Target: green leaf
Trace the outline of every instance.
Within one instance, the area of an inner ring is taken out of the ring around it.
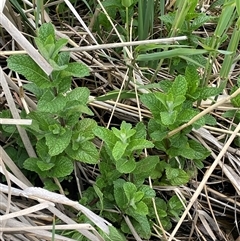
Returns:
[[[90,93],[89,89],[85,87],[78,87],[74,89],[69,92],[68,92],[66,97],[68,101],[79,101],[79,103],[85,104],[89,101],[88,100]]]
[[[60,134],[60,135],[65,133],[65,131],[66,131],[64,127],[63,127],[59,124],[55,123],[57,124],[51,125],[49,126],[49,130],[52,134],[56,135]]]
[[[99,199],[100,203],[100,213],[101,211],[101,214],[104,209],[104,204],[103,203],[104,199],[103,194],[99,187],[98,186],[94,184],[93,187]]]
[[[135,204],[136,206],[135,212],[140,215],[144,216],[148,214],[149,212],[148,207],[143,201],[139,201],[141,202],[138,202]]]
[[[125,182],[123,179],[117,179],[117,180],[113,182],[114,186],[114,197],[117,204],[120,209],[122,209],[126,208],[126,206],[128,202],[127,198],[124,192],[123,191],[123,186]]]
[[[46,137],[46,145],[47,145],[49,149],[49,153],[51,156],[55,156],[61,153],[66,149],[69,144],[71,140],[72,135],[72,131],[69,129],[67,129],[64,134],[59,135],[55,135],[51,133],[47,134],[46,133],[45,139]]]
[[[143,192],[144,193],[144,197],[143,200],[145,201],[146,199],[150,199],[155,198],[156,194],[155,192],[150,186],[146,185],[142,185],[139,187],[139,191]]]
[[[43,43],[45,42],[49,35],[50,37],[50,34],[53,38],[55,36],[55,32],[53,24],[49,23],[45,23],[43,24],[42,24],[40,28],[38,30],[37,35]]]
[[[153,140],[160,141],[161,141],[165,138],[168,133],[169,130],[167,129],[168,128],[159,123],[160,122],[154,119],[150,119],[148,123],[148,132]]]
[[[118,130],[118,129],[114,127],[113,126],[112,131],[116,137],[117,137],[123,142],[127,142],[127,139],[134,135],[136,132],[136,130],[132,129],[127,131],[123,130]]]
[[[112,150],[112,154],[115,160],[117,161],[123,156],[128,145],[128,143],[122,143],[121,141],[117,141]]]
[[[195,151],[191,148],[188,142],[186,143],[182,143],[184,144],[180,147],[182,148],[177,147],[173,147],[173,146],[168,149],[167,152],[169,156],[173,157],[180,156],[184,157],[188,159],[194,159],[195,155]]]
[[[133,174],[142,176],[143,175],[144,175],[146,179],[149,176],[151,176],[151,172],[155,169],[156,166],[159,161],[159,157],[157,156],[149,156],[141,160],[136,163],[136,167],[134,171],[133,170]]]
[[[11,55],[7,60],[8,66],[11,70],[15,71],[24,76],[27,80],[31,81],[36,84],[39,88],[48,88],[52,86],[52,84],[49,80],[48,76],[45,73],[29,56],[25,55]]]
[[[185,96],[185,95],[187,91],[188,85],[187,87],[187,82],[184,76],[178,75],[175,79],[169,92],[173,94],[175,100],[176,95],[177,96]]]
[[[135,192],[136,194],[137,189],[135,185],[133,183],[129,182],[125,182],[123,185],[123,189],[128,201],[129,202],[130,202],[134,195]]]
[[[28,91],[33,93],[36,97],[37,99],[41,99],[39,98],[44,94],[44,90],[37,87],[38,86],[34,83],[27,83],[29,84],[25,84],[24,83],[23,88]]]
[[[167,211],[166,213],[167,209],[167,205],[166,203],[163,199],[157,198],[156,197],[155,202],[156,206],[159,217],[162,218],[167,216]],[[154,212],[154,209],[151,211]]]
[[[27,170],[32,171],[37,173],[41,176],[45,173],[41,171],[37,164],[37,160],[38,161],[40,160],[37,158],[29,158],[25,160],[23,164],[23,167]]]
[[[204,117],[206,125],[215,126],[217,123],[216,119],[211,115],[209,114],[205,115],[204,116]]]
[[[57,113],[62,110],[65,106],[67,101],[65,97],[63,95],[59,95],[55,97],[51,90],[47,90],[42,96],[38,102],[38,103],[37,107],[39,111],[43,112],[52,113]]]
[[[45,179],[44,182],[44,189],[47,189],[49,191],[53,191],[51,192],[58,191],[59,191],[59,188],[57,184],[55,183],[50,179]]]
[[[204,87],[202,88],[198,88],[198,92],[200,93],[200,99],[206,99],[210,97],[214,98],[214,97],[218,95],[222,92],[222,88],[210,87]]]
[[[51,57],[53,59],[55,59],[59,52],[62,48],[63,47],[68,43],[68,39],[61,38],[56,41],[54,50]],[[60,66],[62,66],[61,64]]]
[[[198,129],[205,125],[206,123],[205,124],[205,119],[206,118],[202,117],[200,118],[193,123],[193,127],[196,129]]]
[[[175,14],[171,13],[169,14],[162,15],[159,17],[165,24],[168,23],[171,25],[173,24],[175,18]]]
[[[44,134],[49,131],[49,126],[52,125],[59,123],[49,115],[43,115],[41,112],[33,111],[29,113],[28,116],[29,119],[32,119],[32,125],[28,127],[36,132],[35,135],[38,136],[40,134]]]
[[[57,62],[59,66],[66,65],[69,63],[70,59],[70,53],[68,52],[60,52],[57,56]]]
[[[120,130],[125,133],[126,133],[132,130],[132,124],[128,123],[124,121],[121,123]]]
[[[165,111],[165,109],[162,103],[156,98],[155,94],[151,93],[147,94],[145,94],[141,95],[140,99],[143,103],[145,105],[149,108],[152,113],[154,117],[154,118],[159,119],[160,117],[160,115],[161,111]]]
[[[4,132],[11,134],[15,133],[17,129],[15,125],[10,125],[4,124],[0,126],[0,133],[1,131],[1,127],[3,131]],[[5,118],[12,118],[12,114],[11,113],[9,110],[1,110],[0,113],[0,117]]]
[[[202,161],[200,160],[193,160],[193,162],[197,169],[198,168],[200,171],[203,167],[204,169],[204,165]]]
[[[71,101],[66,103],[68,104],[66,105],[64,110],[66,114],[66,117],[68,117],[72,115],[75,115],[77,112],[80,116],[80,114],[84,113],[88,115],[93,115],[93,112],[85,105],[87,104],[78,104],[78,101]]]
[[[212,17],[207,15],[205,14],[207,13],[199,13],[196,18],[192,21],[190,29],[192,29],[189,31],[193,31],[204,25],[204,23],[205,23],[210,21]]]
[[[185,97],[182,95],[175,95],[174,97],[174,94],[170,92],[171,93],[165,94],[164,94],[160,92],[156,93],[155,94],[156,98],[160,100],[161,102],[165,107],[165,109],[169,111],[169,112],[173,110],[180,105],[185,101]]]
[[[11,159],[14,160],[15,164],[17,164],[17,166],[21,169],[23,169],[23,164],[24,162],[29,156],[25,149],[26,148],[17,148],[17,149],[12,146],[8,145],[10,146],[6,146],[4,149]]]
[[[128,146],[128,150],[129,148],[132,153],[135,150],[141,150],[145,148],[153,148],[154,146],[154,144],[150,141],[143,139],[135,139],[131,141],[130,142]]]
[[[183,205],[179,199],[175,194],[174,196],[172,196],[169,200],[167,205],[168,207],[168,212],[173,216],[178,219],[179,219],[179,216],[182,212],[184,207],[183,206]]]
[[[223,117],[231,119],[231,121],[233,121],[235,123],[239,123],[240,119],[240,111],[238,110],[229,110],[222,114]]]
[[[129,123],[127,123],[124,121],[121,123],[120,130],[114,127],[113,126],[112,130],[115,136],[119,138],[122,142],[126,143],[128,139],[136,133],[136,130],[132,129],[132,125]]]
[[[161,112],[160,114],[162,123],[164,124],[162,125],[168,126],[174,124],[177,118],[177,113],[178,115],[177,111],[170,111],[168,112],[164,111],[166,112]]]
[[[144,192],[140,191],[136,191],[138,192],[134,193],[133,198],[136,203],[142,200],[144,196]]]
[[[39,29],[37,33],[37,37],[35,38],[35,42],[37,46],[39,51],[43,56],[45,59],[49,60],[51,57],[54,51],[55,45],[55,31],[53,25],[50,23],[44,23]]]
[[[128,158],[123,158],[119,159],[116,163],[116,169],[121,173],[125,173],[125,174],[133,172],[136,167],[136,163],[134,159],[135,158],[126,159]]]
[[[238,108],[239,106],[240,108],[240,94],[235,97],[231,99],[231,104],[232,102],[233,106]],[[231,91],[231,94],[235,92],[238,88],[239,87],[234,86]]]
[[[70,144],[65,151],[70,157],[79,161],[90,164],[95,164],[98,162],[99,156],[98,152],[95,146],[92,142],[88,141],[85,141],[78,146],[80,147],[76,150],[73,150]]]
[[[173,105],[173,109],[177,109],[175,108],[183,104],[183,102],[187,99],[185,97],[180,95],[181,96],[176,96],[174,99]],[[173,110],[169,107],[168,105],[168,110]]]
[[[134,139],[146,139],[147,134],[146,129],[146,127],[143,122],[138,122],[134,129],[135,131],[136,129],[136,134],[135,132],[134,136],[131,137]]]
[[[157,213],[160,218],[163,218],[168,216],[168,215],[166,211],[161,209],[160,207],[158,210],[157,208]]]
[[[173,82],[168,80],[162,80],[162,81],[157,84],[159,84],[159,88],[163,90],[163,92],[168,93],[172,86]]]
[[[168,107],[166,101],[167,103],[167,95],[165,93],[157,92],[158,93],[154,93],[156,98],[160,101],[165,108],[165,110],[168,110]],[[172,100],[173,102],[173,99]]]
[[[53,85],[56,89],[58,94],[64,94],[62,95],[66,96],[66,94],[71,88],[72,78],[70,77],[61,77],[60,73],[58,73],[62,71],[57,71],[53,70],[52,74],[50,75],[52,75]]]
[[[93,133],[98,137],[105,142],[108,147],[112,150],[115,144],[118,140],[118,138],[114,135],[112,131],[103,127],[97,127],[93,129]]]
[[[238,135],[234,140],[234,144],[238,147],[240,147],[240,137]],[[194,160],[194,162],[195,162],[195,161]]]
[[[179,196],[173,195],[175,196],[172,196],[169,200],[167,205],[169,209],[182,210],[183,208],[183,206],[181,202],[178,197]]]
[[[145,239],[149,239],[151,235],[151,227],[149,223],[148,218],[144,215],[140,215],[136,213],[132,215],[131,216],[138,222],[136,223],[133,222],[135,228],[137,233],[142,237]]]
[[[79,77],[84,77],[89,75],[89,68],[84,64],[77,62],[71,62],[73,63],[69,63],[67,68],[65,68],[62,72],[64,76],[68,76]]]
[[[93,119],[85,118],[77,122],[74,128],[73,138],[75,137],[79,138],[79,142],[80,141],[90,140],[94,138],[96,136],[93,133],[93,129],[97,127],[97,123]]]
[[[193,140],[189,140],[189,145],[194,151],[195,155],[193,159],[199,160],[203,160],[209,156],[210,155],[210,151],[203,146],[198,142]]]
[[[188,144],[188,140],[187,136],[182,133],[178,133],[170,138],[169,139],[170,143],[169,146],[172,147],[177,147],[181,152],[181,149],[186,148],[186,147]]]
[[[240,78],[238,78],[237,81],[237,86],[240,87]]]
[[[178,116],[178,120],[177,118],[178,123],[187,123],[189,121],[200,112],[194,109],[183,109]]]
[[[54,164],[52,163],[48,163],[44,161],[40,160],[38,160],[37,163],[37,165],[41,171],[45,171],[45,172],[49,170],[53,167],[54,167]]]
[[[59,66],[54,60],[50,59],[48,59],[49,64],[53,67],[53,71],[58,71],[59,72],[67,68],[67,65],[65,65]]]
[[[42,56],[48,61],[49,61],[50,56],[54,49],[54,44],[51,45],[52,49],[53,50],[49,51],[49,45],[47,49],[46,46],[44,42],[42,42],[40,38],[37,37],[34,39],[38,49]]]
[[[109,160],[107,160],[103,158],[102,157],[102,161],[99,162],[99,167],[101,175],[101,177],[104,181],[103,186],[105,187],[107,185],[112,185],[113,181],[117,180],[122,174],[117,170],[116,171],[115,165],[114,165],[110,162],[111,163],[107,163],[105,162]],[[98,185],[100,189],[102,187]]]
[[[39,38],[35,38],[35,41],[38,47],[40,52],[44,57],[45,58],[49,61],[51,58],[54,51],[55,46],[54,41],[55,43],[55,36],[49,35],[44,42],[39,41],[38,42]]]
[[[126,241],[126,238],[120,233],[118,231],[115,227],[111,226],[109,226],[109,229],[110,233],[108,234],[104,232],[103,233],[102,235],[105,241]]]
[[[186,184],[189,180],[189,176],[184,170],[176,168],[168,167],[166,169],[166,175],[168,180],[170,181],[171,185],[174,185],[179,186],[177,185],[182,185]]]
[[[69,175],[73,172],[73,162],[67,157],[61,155],[61,156],[58,157],[57,162],[54,167],[50,170],[50,172],[49,176],[55,177],[58,178],[65,177]]]

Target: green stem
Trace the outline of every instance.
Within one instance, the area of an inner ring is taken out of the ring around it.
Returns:
[[[170,36],[168,37],[172,37],[177,35],[177,33],[179,30],[184,21],[189,9],[191,6],[192,5],[188,2],[190,1],[185,0],[182,5],[180,4],[179,3],[178,9],[176,13],[176,16],[172,25],[172,30],[171,28]],[[164,59],[161,59],[150,81],[152,83],[154,82],[156,78],[158,73],[160,70],[163,63]],[[166,48],[162,50],[167,52],[168,48]]]
[[[129,40],[130,38],[129,23],[129,10],[127,6],[126,8],[126,27],[127,35],[126,33],[127,37],[127,41],[131,41]]]

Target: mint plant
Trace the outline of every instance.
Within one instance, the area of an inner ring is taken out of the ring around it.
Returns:
[[[194,118],[193,117],[199,113],[198,109],[193,107],[193,103],[199,100],[206,99],[210,97],[218,95],[222,90],[221,88],[207,87],[201,87],[200,81],[195,66],[188,66],[186,69],[185,76],[178,75],[174,81],[175,82],[167,81],[163,81],[159,83],[159,87],[164,91],[163,93],[159,92],[141,95],[141,101],[151,110],[153,117],[148,124],[148,132],[156,148],[166,154],[165,160],[170,164],[172,168],[180,168],[178,171],[174,172],[174,177],[172,181],[168,177],[166,178],[170,185],[178,185],[185,184],[188,179],[181,168],[184,167],[187,160],[191,160],[191,162],[199,168],[203,167],[202,161],[209,155],[209,152],[199,143],[193,140],[189,140],[187,136],[193,128],[198,128],[206,124],[215,125],[216,123],[215,119],[211,116],[207,115],[194,123],[193,126],[189,126],[179,133],[169,137],[167,133]],[[178,174],[182,181],[176,182]]]
[[[73,159],[87,163],[96,164],[98,160],[98,152],[95,146],[91,141],[94,137],[92,130],[97,124],[93,119],[83,118],[83,114],[92,115],[91,111],[87,106],[88,98],[90,93],[88,89],[84,87],[79,87],[71,90],[71,83],[72,77],[83,77],[89,75],[89,68],[82,63],[70,62],[70,54],[66,52],[60,52],[61,48],[67,44],[67,39],[56,39],[53,24],[43,24],[38,31],[35,41],[39,51],[54,69],[50,76],[47,76],[39,66],[27,55],[16,55],[8,58],[8,67],[22,75],[31,82],[23,87],[35,94],[38,100],[37,109],[26,116],[32,119],[34,123],[27,129],[33,134],[36,139],[36,146],[37,158],[28,158],[24,163],[24,167],[39,174],[40,176],[45,178],[50,177],[63,178],[71,174],[73,170]]]
[[[166,186],[164,185],[174,186],[183,185],[187,183],[196,171],[195,169],[204,167],[202,161],[211,153],[197,141],[187,138],[192,128],[198,128],[205,124],[215,125],[215,119],[209,115],[207,115],[179,133],[172,136],[168,136],[169,132],[192,119],[200,111],[192,105],[199,100],[204,99],[218,95],[222,90],[221,88],[201,87],[201,82],[195,66],[187,66],[184,76],[179,75],[173,82],[169,81],[162,81],[154,86],[162,89],[164,92],[155,92],[141,95],[141,100],[150,110],[153,116],[149,121],[146,128],[145,123],[139,122],[134,128],[130,123],[122,122],[119,129],[114,127],[110,130],[97,126],[92,132],[103,141],[102,149],[101,147],[99,169],[100,173],[93,188],[90,188],[85,191],[81,202],[85,205],[89,205],[91,208],[98,209],[103,216],[110,220],[121,228],[122,233],[131,234],[130,230],[123,217],[127,215],[132,223],[137,232],[142,238],[149,239],[151,235],[151,224],[157,222],[156,215],[160,218],[162,225],[166,231],[172,227],[172,220],[178,220],[183,210],[183,204],[175,194],[166,201],[159,197],[153,189],[149,187],[147,179],[150,177],[155,185]],[[154,155],[144,157],[143,152],[145,148],[154,148]],[[157,207],[157,215],[155,212],[152,206],[153,198]],[[113,211],[117,207],[118,213]],[[162,159],[158,158],[161,153]]]
[[[26,116],[34,121],[28,128],[37,153],[37,158],[30,157],[24,161],[23,165],[25,169],[35,172],[45,180],[45,187],[51,190],[58,189],[51,181],[51,177],[61,180],[69,178],[73,170],[73,161],[79,161],[89,164],[98,164],[99,172],[95,184],[84,191],[81,203],[95,210],[114,224],[125,234],[132,234],[124,218],[128,216],[138,234],[145,239],[150,239],[152,231],[152,223],[158,223],[157,215],[160,219],[165,231],[171,228],[173,220],[178,220],[183,210],[183,204],[176,195],[163,199],[149,186],[148,181],[150,177],[154,185],[168,185],[175,186],[187,184],[191,177],[192,169],[204,167],[202,162],[210,153],[199,143],[187,137],[192,128],[198,128],[205,124],[215,125],[215,119],[209,115],[204,117],[174,136],[169,136],[168,133],[191,119],[199,113],[198,109],[193,107],[193,103],[219,94],[222,90],[221,88],[201,87],[200,80],[195,66],[187,66],[184,76],[178,75],[174,81],[163,81],[153,86],[161,88],[163,92],[155,92],[141,95],[141,102],[150,109],[153,117],[146,125],[142,122],[137,123],[134,127],[130,123],[122,122],[119,129],[112,126],[111,130],[98,126],[95,121],[84,116],[93,114],[87,105],[90,92],[86,87],[71,88],[72,77],[83,77],[89,74],[89,70],[84,64],[71,62],[69,53],[60,51],[67,43],[67,39],[56,39],[54,29],[51,24],[43,24],[39,30],[35,42],[40,52],[54,69],[50,76],[46,75],[34,61],[28,55],[16,55],[8,58],[8,67],[22,75],[31,82],[23,86],[25,89],[35,94],[37,101],[37,110],[33,110]],[[95,138],[99,138],[103,143],[99,151],[91,141]],[[152,149],[153,154],[148,156],[144,154],[144,149]],[[123,240],[122,235],[117,232],[112,235]],[[153,199],[156,205],[157,214],[153,207]]]
[[[149,176],[154,179],[158,177],[164,172],[165,162],[160,160],[158,155],[144,157],[143,153],[143,149],[148,148],[153,148],[154,144],[147,139],[147,131],[144,124],[140,122],[134,127],[130,124],[123,121],[118,129],[114,127],[110,130],[97,126],[92,132],[104,142],[100,152],[100,157],[99,168],[100,174],[97,178],[95,185],[87,189],[84,193],[81,203],[95,209],[100,210],[101,215],[110,220],[114,224],[120,228],[123,233],[128,234],[132,234],[123,217],[124,215],[128,216],[140,236],[144,238],[150,238],[152,230],[151,228],[152,222],[156,222],[156,215],[152,206],[152,198],[156,202],[158,213],[157,215],[161,218],[164,228],[168,229],[171,228],[171,217],[176,218],[181,212],[183,207],[179,199],[174,195],[169,203],[156,196],[156,193],[145,181]],[[116,207],[119,213],[113,211]]]

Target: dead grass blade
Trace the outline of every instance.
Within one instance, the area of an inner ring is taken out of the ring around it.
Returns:
[[[0,4],[0,13],[2,13],[6,2],[6,0],[2,0]]]
[[[4,92],[11,112],[14,119],[20,119],[20,117],[17,109],[14,102],[12,95],[10,91],[6,80],[1,67],[0,68],[0,82],[2,86]],[[36,157],[36,155],[31,143],[26,132],[23,128],[18,125],[17,124],[17,128],[21,137],[25,147],[30,157]]]
[[[32,124],[32,120],[26,119],[14,119],[4,118],[0,118],[0,124],[16,125],[30,125]]]
[[[131,46],[138,46],[148,44],[158,44],[162,43],[165,44],[174,43],[178,41],[185,40],[188,38],[185,36],[180,36],[176,37],[166,38],[150,40],[135,41],[119,43],[100,44],[91,46],[87,46],[71,48],[65,49],[67,48],[62,49],[62,51],[79,52],[86,51],[90,51],[103,49],[114,48],[124,47]]]
[[[181,225],[188,213],[190,209],[198,197],[206,183],[208,179],[211,175],[214,170],[219,163],[219,162],[225,154],[228,148],[236,136],[236,135],[240,130],[240,123],[239,123],[233,133],[228,140],[219,154],[215,160],[212,164],[210,168],[205,174],[203,178],[196,191],[190,200],[188,205],[181,217],[176,226],[172,232],[170,238],[169,236],[169,241],[171,241],[175,235]],[[240,92],[240,89],[239,90]]]
[[[1,146],[0,147],[0,151],[1,157],[4,163],[11,171],[15,176],[16,178],[16,180],[20,180],[20,183],[24,183],[24,185],[31,186],[32,186],[31,182],[29,181],[21,171],[16,165],[15,163],[9,156]],[[21,187],[23,188],[26,186]]]

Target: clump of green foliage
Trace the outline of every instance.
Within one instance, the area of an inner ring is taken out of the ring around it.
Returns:
[[[54,69],[50,76],[47,76],[39,66],[27,55],[19,55],[8,57],[8,67],[13,70],[21,74],[32,83],[25,84],[24,88],[34,93],[38,100],[37,109],[28,114],[28,118],[32,118],[33,122],[28,129],[36,139],[36,146],[37,158],[28,158],[24,163],[24,168],[37,173],[45,179],[45,185],[52,190],[57,188],[50,183],[48,178],[63,178],[71,174],[73,170],[73,160],[76,160],[92,164],[96,164],[98,160],[98,152],[95,146],[91,141],[94,137],[92,130],[97,125],[94,120],[86,118],[82,118],[82,114],[92,115],[92,111],[87,106],[88,98],[90,93],[88,89],[84,87],[79,87],[71,90],[72,77],[83,77],[90,74],[88,67],[81,63],[74,62],[70,62],[70,54],[67,52],[59,52],[61,48],[67,44],[67,39],[56,39],[53,24],[43,24],[39,30],[38,35],[35,39],[36,44],[40,52],[43,56],[51,65]]]
[[[95,185],[84,193],[81,203],[88,205],[91,201],[96,200],[94,207],[99,210],[101,214],[115,224],[120,225],[122,232],[129,234],[131,233],[123,217],[127,214],[140,236],[148,239],[151,235],[151,223],[156,220],[156,214],[153,208],[152,201],[155,200],[158,212],[157,214],[161,219],[162,224],[166,230],[172,227],[170,218],[178,218],[181,212],[183,207],[181,202],[177,196],[172,196],[167,202],[157,196],[156,193],[145,181],[150,176],[155,180],[161,177],[165,171],[167,163],[160,160],[158,155],[153,155],[146,157],[141,156],[144,148],[153,148],[154,144],[147,139],[147,131],[145,125],[140,121],[134,128],[130,123],[122,122],[120,129],[114,127],[110,130],[103,127],[95,127],[94,134],[104,142],[100,155],[101,160],[99,164],[100,175],[97,178]],[[178,184],[186,183],[189,179],[187,173],[184,180],[179,180]],[[174,177],[169,172],[169,179]],[[119,212],[113,211],[117,207]],[[169,170],[173,170],[169,165]]]
[[[163,228],[167,230],[171,228],[172,220],[178,220],[183,208],[183,202],[175,195],[170,196],[166,199],[161,198],[155,190],[149,186],[149,177],[154,185],[167,185],[176,186],[186,184],[190,179],[195,169],[203,167],[202,161],[210,154],[201,144],[187,137],[193,127],[198,128],[205,124],[215,124],[215,119],[207,115],[174,136],[169,136],[168,133],[188,121],[200,112],[192,106],[194,102],[216,95],[221,92],[221,88],[202,87],[195,66],[188,66],[184,76],[178,75],[174,81],[164,81],[152,85],[161,89],[162,91],[141,95],[140,99],[151,111],[153,118],[148,121],[147,125],[142,122],[137,123],[135,127],[131,123],[122,122],[119,129],[114,127],[111,130],[98,126],[96,122],[86,116],[92,115],[92,111],[87,107],[90,91],[85,87],[71,88],[71,77],[77,77],[81,78],[89,74],[89,70],[84,64],[71,62],[69,53],[60,51],[67,43],[67,39],[57,39],[52,24],[43,24],[39,30],[35,42],[40,52],[54,69],[50,76],[46,75],[34,61],[28,55],[16,55],[8,58],[8,67],[21,74],[31,82],[23,87],[35,94],[38,100],[37,109],[26,116],[32,119],[34,123],[27,129],[35,139],[35,147],[38,158],[27,158],[23,164],[25,169],[33,171],[46,180],[45,187],[51,190],[56,189],[51,179],[57,177],[60,181],[72,174],[74,161],[79,161],[89,164],[98,164],[99,174],[94,185],[84,192],[81,203],[95,210],[120,228],[123,233],[132,234],[123,217],[128,216],[140,236],[146,239],[150,238],[152,231],[152,223],[156,223],[159,217]],[[104,143],[99,151],[93,143],[93,138],[98,138]],[[154,150],[154,154],[147,156],[143,153],[146,148]],[[157,206],[155,211],[152,204],[153,200]],[[118,240],[124,239],[121,235]]]
[[[196,141],[189,139],[187,135],[194,128],[198,128],[206,124],[211,125],[216,125],[215,119],[209,115],[203,117],[187,128],[173,136],[168,136],[168,133],[181,125],[186,123],[199,113],[197,109],[193,107],[193,103],[206,98],[217,95],[221,90],[220,88],[202,87],[195,66],[189,66],[186,70],[185,76],[178,76],[173,82],[169,81],[164,81],[149,86],[160,87],[164,92],[156,92],[142,95],[141,100],[150,110],[153,116],[149,121],[146,127],[141,121],[134,128],[130,123],[122,122],[120,129],[113,128],[109,130],[103,127],[96,127],[93,132],[104,143],[100,153],[101,162],[99,164],[100,173],[93,188],[89,188],[85,193],[81,201],[85,205],[89,204],[95,199],[94,207],[99,210],[102,215],[120,226],[123,233],[131,233],[124,219],[124,215],[128,215],[139,235],[144,238],[149,238],[151,235],[151,223],[157,222],[156,215],[160,218],[162,226],[168,231],[171,227],[171,219],[177,220],[183,209],[183,205],[177,196],[174,195],[166,201],[158,196],[154,190],[149,187],[147,179],[150,177],[154,185],[167,186],[174,186],[183,185],[187,183],[198,168],[204,167],[202,161],[210,154],[209,151]],[[156,155],[144,156],[143,151],[146,148],[154,148]],[[155,213],[152,207],[152,199],[154,199],[157,209],[157,213]],[[113,209],[117,206],[122,217]],[[159,159],[159,154],[162,154],[163,158]]]

